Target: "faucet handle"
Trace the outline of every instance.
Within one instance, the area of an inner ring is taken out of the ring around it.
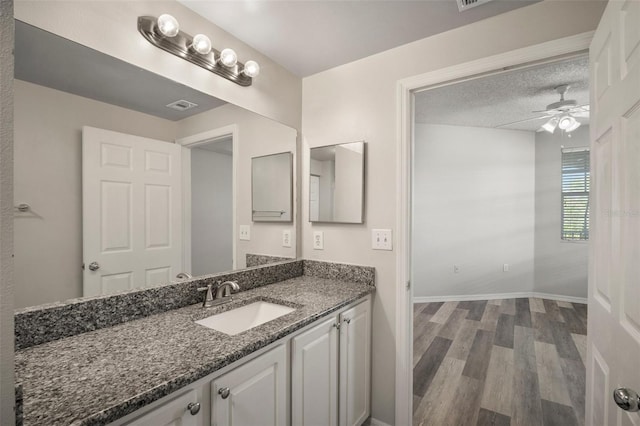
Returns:
[[[212,289],[214,284],[210,283],[206,285],[208,286],[207,287],[203,287],[196,289],[199,291],[206,291],[206,292],[203,303],[203,307],[208,307],[212,306],[213,298]]]

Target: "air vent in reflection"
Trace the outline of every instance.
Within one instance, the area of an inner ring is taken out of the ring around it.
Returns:
[[[179,100],[166,105],[166,107],[176,110],[180,111],[184,111],[198,106],[197,104],[184,100]]]
[[[486,3],[491,1],[493,0],[457,0],[458,7],[460,12],[464,11],[469,9]]]

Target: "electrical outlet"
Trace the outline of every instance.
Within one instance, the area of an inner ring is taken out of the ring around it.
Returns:
[[[455,264],[453,266],[453,271],[454,273],[458,273],[460,272],[460,268],[459,265]]]
[[[291,241],[292,237],[292,235],[291,230],[283,230],[282,235],[282,246],[285,247],[291,247],[292,245]]]
[[[389,229],[372,229],[372,249],[377,250],[392,250],[392,231]]]
[[[240,225],[239,228],[239,239],[242,240],[249,241],[250,239],[250,229],[249,225]]]
[[[509,264],[505,263],[504,265],[503,263],[503,272],[509,272]]]
[[[322,250],[324,249],[323,238],[323,232],[321,231],[314,231],[313,236],[313,248],[317,250]]]

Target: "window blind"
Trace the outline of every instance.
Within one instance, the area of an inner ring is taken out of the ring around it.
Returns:
[[[589,240],[589,201],[590,179],[590,163],[589,150],[586,148],[578,149],[563,149],[561,154],[562,158],[562,221],[561,238],[564,240]]]

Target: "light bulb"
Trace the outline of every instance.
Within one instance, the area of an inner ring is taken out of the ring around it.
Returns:
[[[244,66],[243,73],[247,76],[252,78],[258,76],[260,71],[260,67],[258,63],[252,60],[250,60],[246,62]]]
[[[235,66],[237,62],[237,56],[234,50],[229,48],[227,48],[222,50],[220,54],[220,61],[224,66],[231,67]]]
[[[206,55],[210,53],[212,49],[212,44],[210,39],[206,35],[198,34],[194,36],[191,46],[198,54]]]
[[[177,20],[172,16],[168,14],[163,14],[158,17],[157,22],[157,28],[161,34],[167,37],[174,37],[178,34],[179,30],[179,25]]]
[[[558,123],[558,119],[557,118],[553,118],[541,126],[542,129],[550,133],[554,133],[555,130]]]
[[[559,120],[558,127],[562,130],[566,130],[575,125],[575,120],[573,117],[569,116],[564,116]]]
[[[581,123],[578,121],[574,119],[573,120],[573,124],[564,131],[569,132],[571,132],[575,130],[579,127],[580,127]]]

